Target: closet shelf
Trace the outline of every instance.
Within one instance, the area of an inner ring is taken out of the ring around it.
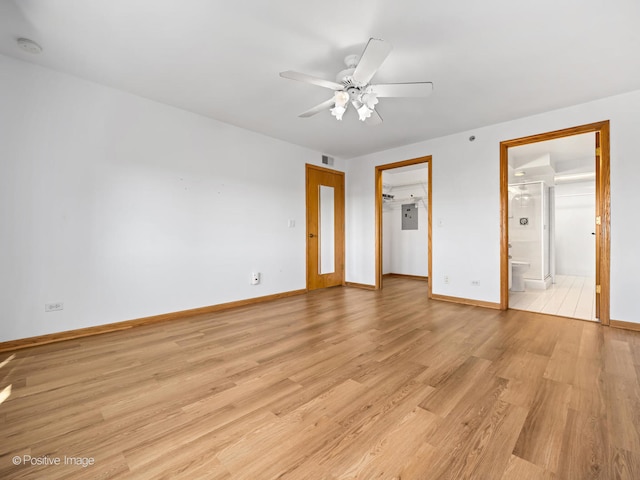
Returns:
[[[388,204],[401,204],[416,203],[421,202],[425,200],[425,197],[421,196],[413,196],[415,197],[410,197],[387,199],[383,198],[383,203]]]
[[[425,188],[427,187],[427,183],[425,182],[412,182],[414,183],[396,184],[392,185],[388,184],[383,184],[383,188],[389,190],[390,190],[415,186],[421,186]]]

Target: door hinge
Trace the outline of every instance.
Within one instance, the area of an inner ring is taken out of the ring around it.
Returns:
[[[601,285],[596,285],[595,289],[596,293],[596,294],[600,294],[601,292]]]
[[[596,216],[596,225],[601,225],[601,216]]]
[[[601,154],[601,148],[599,147],[597,147],[595,152],[596,156],[600,156]]]

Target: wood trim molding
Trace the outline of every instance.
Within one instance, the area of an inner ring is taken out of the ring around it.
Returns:
[[[501,308],[500,303],[496,303],[472,299],[442,295],[438,294],[432,294],[432,299],[467,305],[500,310]]]
[[[610,326],[612,327],[629,330],[636,331],[640,331],[640,323],[638,323],[616,320],[610,319]]]
[[[382,288],[382,185],[382,172],[386,170],[423,163],[427,164],[428,179],[427,188],[428,244],[428,278],[432,278],[432,155],[420,157],[377,166],[375,168],[375,267],[376,289]],[[432,298],[432,293],[431,282],[429,282],[428,289],[428,298]]]
[[[508,148],[586,133],[600,133],[600,155],[599,174],[596,180],[598,195],[597,201],[601,219],[600,235],[598,236],[600,256],[599,272],[601,289],[600,298],[600,322],[604,325],[610,325],[610,220],[611,216],[610,207],[610,124],[608,120],[540,134],[500,142],[500,220],[501,224],[500,243],[500,308],[504,310],[508,308],[509,295],[508,278]]]
[[[129,329],[135,327],[168,321],[240,307],[307,293],[307,289],[302,289],[230,302],[180,311],[157,315],[119,322],[60,332],[4,342],[0,342],[0,352],[5,352],[85,337]]]
[[[377,167],[375,169],[375,290],[382,288],[382,266],[383,260],[382,243],[382,222],[383,208],[382,193],[383,189],[382,184],[382,174],[383,168]]]
[[[509,266],[508,259],[509,252],[508,247],[508,146],[505,142],[501,142],[500,147],[500,217],[501,221],[500,240],[500,310],[508,310],[509,290],[508,282],[509,274],[508,270]]]
[[[428,282],[428,276],[423,276],[411,275],[395,273],[386,273],[388,274],[383,274],[383,277],[388,277],[403,278],[422,281]]]
[[[432,258],[432,227],[433,223],[432,216],[432,177],[432,156],[428,156],[428,189],[427,193],[428,199],[428,208],[427,212],[428,220],[428,270],[427,272],[429,280],[433,278],[432,273],[432,267],[433,263]],[[428,280],[428,298],[432,298],[432,282]]]
[[[611,214],[610,197],[611,199],[610,178],[610,126],[608,121],[602,123],[599,129],[600,137],[600,169],[598,178],[596,179],[599,196],[599,212],[601,217],[600,234],[600,263],[599,267],[601,291],[600,296],[600,322],[604,325],[610,325],[610,256],[611,234],[610,230]]]
[[[307,163],[305,164],[306,168],[307,168],[323,172],[340,175],[344,177],[345,176],[345,172],[335,169],[324,167],[312,164]]]
[[[351,282],[345,282],[344,285],[348,287],[358,288],[362,289],[371,290],[377,290],[376,286],[374,285],[366,284]]]

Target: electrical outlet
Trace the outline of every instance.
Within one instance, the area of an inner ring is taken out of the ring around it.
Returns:
[[[251,275],[251,283],[252,285],[256,285],[260,283],[260,273],[258,272],[253,272]]]
[[[56,303],[51,303],[45,304],[45,312],[47,312],[58,311],[63,310],[63,304],[62,302],[58,302]]]
[[[444,284],[448,284],[450,283],[449,278],[448,274],[447,276],[446,274],[443,278],[443,280]]]
[[[480,286],[480,281],[478,280],[472,280],[471,283],[472,286]]]

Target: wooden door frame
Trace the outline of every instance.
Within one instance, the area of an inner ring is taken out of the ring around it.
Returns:
[[[500,142],[500,211],[501,227],[500,250],[500,308],[504,310],[508,309],[509,297],[508,274],[508,148],[586,133],[598,133],[600,138],[600,158],[596,178],[596,213],[601,219],[601,224],[596,226],[596,249],[600,256],[600,261],[596,267],[599,271],[600,283],[600,322],[604,325],[610,325],[610,171],[610,125],[609,120],[506,141]]]
[[[382,197],[383,190],[382,185],[382,175],[383,171],[411,165],[426,163],[428,172],[427,195],[428,237],[428,298],[432,298],[432,249],[431,245],[432,241],[432,155],[377,166],[375,168],[375,275],[375,289],[378,290],[382,288]]]
[[[341,223],[340,228],[335,228],[335,234],[341,237],[336,243],[336,258],[342,258],[339,266],[341,279],[340,284],[345,286],[345,190],[345,173],[341,171],[322,167],[311,164],[305,164],[305,213],[306,217],[305,222],[305,245],[306,251],[305,255],[306,261],[306,290],[310,291],[310,251],[309,246],[310,230],[308,210],[309,206],[308,194],[309,190],[309,171],[313,170],[334,175],[341,178],[343,195],[340,202],[342,207],[341,215],[336,217],[336,221]]]

